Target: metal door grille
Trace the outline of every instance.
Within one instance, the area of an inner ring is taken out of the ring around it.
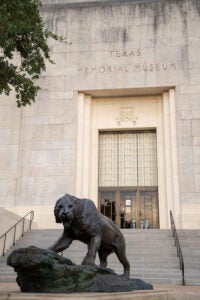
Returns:
[[[157,158],[156,131],[142,131],[140,132],[116,132],[108,133],[102,132],[99,136],[99,187],[117,187],[122,186],[126,187],[135,186],[157,186]]]

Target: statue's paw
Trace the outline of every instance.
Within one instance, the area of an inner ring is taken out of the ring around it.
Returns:
[[[46,248],[47,251],[53,251],[53,248],[51,247]]]
[[[85,257],[83,261],[82,260],[82,265],[95,265],[94,261],[95,260],[90,257]]]
[[[129,279],[130,277],[130,273],[128,272],[123,273],[125,274],[120,275],[120,277],[124,277],[125,279]]]

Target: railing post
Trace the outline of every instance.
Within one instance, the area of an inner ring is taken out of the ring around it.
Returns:
[[[3,253],[3,257],[5,255],[5,251],[6,241],[6,235],[5,233],[4,240]]]
[[[24,234],[24,229],[25,217],[23,219],[22,232],[22,236],[21,234],[22,238]]]
[[[29,225],[29,229],[31,229],[31,227],[33,215],[31,213],[30,218]]]
[[[185,285],[184,270],[184,263],[182,266],[182,285]]]
[[[30,220],[29,225],[29,229],[31,229],[32,223],[34,216],[34,211],[31,211]]]
[[[15,245],[16,235],[16,224],[14,227],[14,232],[13,243],[13,247]]]

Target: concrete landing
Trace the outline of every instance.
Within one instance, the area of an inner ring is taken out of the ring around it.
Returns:
[[[200,287],[192,286],[174,286],[154,285],[154,290],[148,291],[138,291],[122,293],[96,293],[58,294],[45,294],[21,293],[19,288],[17,284],[13,282],[9,283],[0,283],[0,300],[62,300],[109,300],[113,299],[118,300],[130,300],[191,300],[200,300]]]

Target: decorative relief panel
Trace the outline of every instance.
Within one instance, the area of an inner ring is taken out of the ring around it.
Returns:
[[[131,123],[132,125],[136,125],[137,119],[138,119],[135,115],[135,108],[133,107],[123,107],[121,108],[120,109],[119,114],[117,118],[116,117],[117,125],[119,126],[123,124],[124,123]]]

